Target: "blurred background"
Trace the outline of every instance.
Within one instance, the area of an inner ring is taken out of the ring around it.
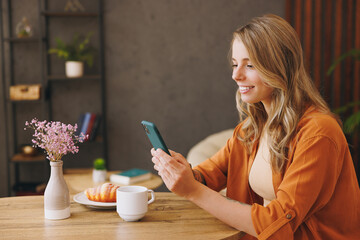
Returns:
[[[24,145],[31,144],[31,131],[23,131],[24,123],[34,118],[60,121],[72,124],[81,123],[82,116],[91,113],[99,118],[99,123],[94,132],[93,140],[80,145],[80,153],[64,157],[64,168],[91,168],[95,158],[105,158],[108,170],[123,170],[136,167],[154,172],[150,152],[151,146],[140,123],[144,120],[152,121],[157,125],[168,147],[186,156],[194,145],[211,134],[237,126],[239,120],[235,102],[236,85],[231,78],[231,70],[228,59],[229,49],[233,31],[254,17],[269,13],[277,14],[289,21],[297,31],[303,44],[307,68],[325,99],[334,110],[350,104],[341,114],[343,120],[358,112],[360,96],[359,64],[360,32],[360,0],[275,0],[271,1],[261,0],[105,0],[70,1],[64,0],[1,0],[1,60],[0,139],[0,196],[16,195],[14,183],[23,182],[46,183],[49,176],[47,160],[26,161],[16,158]],[[84,36],[92,34],[89,38],[91,45],[95,50],[93,67],[85,65],[84,76],[71,79],[65,77],[65,61],[54,54],[48,54],[48,49],[56,47],[56,38],[69,43],[78,34]],[[11,86],[25,85],[33,86],[40,83],[40,97],[33,101],[14,99],[10,94]],[[347,135],[356,168],[359,169],[359,128],[353,127]],[[20,33],[27,25],[31,29],[24,38]],[[344,59],[334,66],[334,71],[327,72],[340,56]],[[167,191],[163,185],[160,190]]]

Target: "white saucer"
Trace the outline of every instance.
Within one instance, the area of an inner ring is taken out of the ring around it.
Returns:
[[[80,192],[73,197],[74,201],[80,204],[84,205],[88,207],[100,209],[115,209],[116,207],[116,202],[98,202],[89,200],[86,196],[84,192]]]

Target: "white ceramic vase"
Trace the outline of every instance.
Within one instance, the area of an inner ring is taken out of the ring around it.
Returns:
[[[94,184],[95,183],[101,183],[106,181],[106,179],[107,171],[105,170],[99,170],[93,169],[93,173],[92,175]]]
[[[64,219],[70,217],[70,196],[68,188],[64,179],[63,172],[63,161],[50,161],[51,170],[50,177],[49,181],[46,187],[44,194],[44,211],[46,219],[51,219],[55,220],[60,219]]]
[[[65,63],[65,67],[66,75],[68,78],[72,78],[81,77],[83,76],[84,68],[84,63],[80,61],[66,61]]]

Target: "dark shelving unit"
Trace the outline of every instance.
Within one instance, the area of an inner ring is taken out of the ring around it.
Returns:
[[[65,19],[71,23],[72,21],[92,19],[97,19],[98,52],[97,56],[99,65],[98,67],[99,71],[94,74],[87,74],[86,71],[84,76],[77,78],[69,78],[64,75],[54,74],[52,73],[50,63],[50,56],[45,52],[41,54],[45,57],[45,64],[43,64],[45,76],[44,74],[43,79],[46,91],[44,94],[49,97],[49,101],[47,113],[49,114],[49,119],[52,119],[53,111],[51,100],[51,95],[52,89],[57,88],[61,84],[75,84],[79,83],[86,88],[90,84],[99,84],[99,99],[101,103],[101,121],[100,128],[101,136],[99,136],[92,142],[86,142],[80,145],[80,149],[83,148],[97,146],[101,145],[102,149],[102,157],[106,160],[108,159],[107,148],[106,113],[105,92],[104,47],[103,4],[103,0],[97,0],[98,7],[96,7],[97,11],[73,12],[53,11],[55,10],[48,9],[47,3],[51,0],[39,0],[39,6],[43,4],[39,11],[41,17],[44,25],[43,29],[45,51],[48,51],[50,44],[49,29],[50,21],[58,19]],[[84,113],[88,110],[84,109]]]
[[[38,38],[34,38],[28,37],[30,38],[4,38],[5,43],[6,42],[21,43],[37,42],[39,42],[39,39]]]
[[[47,80],[50,81],[55,81],[53,82],[60,81],[75,81],[88,80],[92,80],[101,81],[102,80],[102,76],[100,75],[86,75],[82,77],[76,78],[67,78],[64,74],[63,76],[57,75],[53,75],[51,76],[47,76]]]
[[[41,14],[48,17],[81,17],[79,18],[86,17],[97,17],[101,15],[103,13],[91,12],[64,12],[46,11],[42,11]]]
[[[12,13],[12,0],[1,0],[0,9],[1,62],[3,95],[5,113],[6,137],[6,152],[8,171],[8,196],[16,194],[16,190],[22,193],[30,191],[37,183],[22,182],[18,179],[21,174],[19,168],[20,164],[44,163],[48,172],[43,174],[49,174],[48,160],[45,155],[39,154],[32,156],[23,155],[19,151],[19,146],[24,143],[19,142],[17,135],[22,134],[16,126],[17,114],[16,108],[24,104],[34,104],[41,110],[43,119],[50,121],[53,120],[53,111],[56,106],[52,106],[52,102],[51,89],[65,83],[69,84],[79,82],[84,89],[90,84],[97,83],[100,85],[98,96],[101,103],[101,122],[99,127],[101,128],[101,135],[96,138],[94,142],[84,143],[84,145],[92,146],[92,144],[100,145],[102,157],[107,160],[107,147],[105,101],[105,80],[104,61],[103,0],[97,0],[97,12],[71,12],[53,11],[48,9],[48,3],[56,0],[38,0],[38,36],[26,38],[16,38],[13,32],[15,28],[13,24]],[[92,18],[97,18],[97,26],[92,26],[97,29],[98,41],[98,52],[99,64],[97,73],[88,75],[78,78],[68,78],[64,75],[52,75],[51,68],[51,60],[48,53],[50,37],[49,34],[49,25],[53,18],[62,18],[67,20],[76,21],[77,19]],[[19,44],[37,44],[39,48],[39,56],[36,56],[40,64],[41,78],[30,84],[42,84],[41,92],[39,100],[25,101],[27,100],[16,101],[10,100],[9,93],[9,87],[17,83],[14,72],[15,68],[13,51]],[[7,14],[6,18],[2,15],[3,11],[2,6],[6,6]],[[15,176],[13,181],[10,172],[14,172]],[[4,30],[4,20],[6,20],[6,33]],[[92,109],[83,109],[84,113]],[[6,55],[4,48],[8,50]],[[7,72],[9,74],[5,74],[5,67]]]

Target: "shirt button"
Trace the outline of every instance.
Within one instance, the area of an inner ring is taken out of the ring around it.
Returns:
[[[286,217],[287,219],[291,219],[292,217],[292,215],[291,214],[287,214]]]

